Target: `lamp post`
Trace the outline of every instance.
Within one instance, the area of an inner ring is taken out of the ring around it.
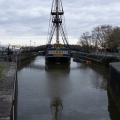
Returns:
[[[9,60],[9,48],[10,44],[8,42],[8,62]]]
[[[112,57],[113,55],[113,50],[115,43],[114,42],[110,42],[111,52]]]
[[[15,51],[15,45],[14,47],[14,53]]]
[[[105,54],[106,56],[107,54],[107,46],[104,42]]]
[[[9,48],[10,44],[8,42],[8,57],[9,55]]]
[[[30,47],[31,45],[31,39],[30,41]]]
[[[1,41],[0,44],[0,51],[2,51],[1,48]]]
[[[34,48],[35,46],[35,41],[34,43]]]

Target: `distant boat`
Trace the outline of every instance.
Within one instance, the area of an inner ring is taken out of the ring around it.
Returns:
[[[64,13],[61,0],[53,0],[51,12],[50,22],[50,26],[48,27],[50,27],[49,32],[46,50],[45,61],[47,63],[70,63],[71,58],[70,54],[70,50],[67,38],[65,25]],[[53,38],[55,31],[56,33],[55,37],[56,41],[54,44],[51,44]],[[60,43],[60,38],[61,38],[63,43]]]

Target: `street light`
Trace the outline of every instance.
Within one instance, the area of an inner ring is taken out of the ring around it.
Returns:
[[[9,48],[10,44],[8,42],[8,57],[9,55]]]
[[[1,41],[0,43],[0,52],[1,50]]]
[[[30,45],[31,47],[31,42],[32,42],[30,39]]]
[[[34,43],[34,48],[35,46],[35,41]]]

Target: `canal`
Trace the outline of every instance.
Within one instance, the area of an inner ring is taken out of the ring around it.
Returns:
[[[82,63],[77,63],[72,60],[70,65],[45,65],[44,56],[38,56],[29,63],[18,69],[18,105],[17,116],[18,120],[119,120],[118,116],[119,117],[113,102],[109,93],[107,90],[107,81],[108,69],[106,69],[96,66],[88,64]]]

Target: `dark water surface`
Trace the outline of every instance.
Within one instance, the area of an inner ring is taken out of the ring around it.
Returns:
[[[82,63],[78,63],[71,61],[70,67],[69,65],[45,65],[44,56],[40,56],[35,58],[32,62],[28,64],[23,67],[19,68],[18,73],[18,120],[119,120],[118,115],[114,107],[114,105],[112,101],[110,96],[107,91],[107,75],[108,69],[104,69],[97,66],[90,65]]]

